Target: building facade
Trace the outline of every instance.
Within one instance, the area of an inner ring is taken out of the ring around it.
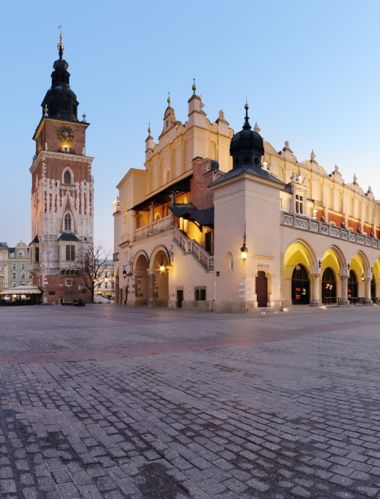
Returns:
[[[43,301],[57,303],[63,300],[77,300],[88,301],[90,296],[88,291],[77,274],[82,256],[93,243],[93,211],[94,197],[91,167],[93,158],[86,155],[86,130],[89,125],[84,114],[82,120],[78,120],[78,100],[69,83],[68,63],[63,59],[63,47],[62,36],[58,45],[59,58],[53,64],[52,83],[42,102],[42,116],[33,137],[36,144],[36,152],[30,169],[32,180],[32,240],[30,247],[33,282],[43,290]]]
[[[20,286],[30,286],[32,283],[32,276],[30,272],[29,257],[29,251],[27,245],[21,241],[14,247],[10,247],[6,242],[0,242],[0,291],[11,290]]]
[[[330,173],[319,164],[313,151],[309,160],[299,162],[287,141],[279,152],[263,138],[257,125],[252,129],[249,121],[247,105],[243,129],[235,135],[221,111],[215,123],[208,119],[194,85],[189,102],[188,120],[184,123],[177,121],[174,110],[169,103],[164,115],[163,129],[156,144],[149,131],[146,141],[145,169],[130,169],[118,185],[119,195],[114,207],[116,300],[120,303],[209,309],[223,311],[247,311],[260,307],[281,307],[292,305],[371,303],[380,298],[380,205],[376,201],[370,187],[364,192],[355,176],[352,182],[345,182],[337,165]]]

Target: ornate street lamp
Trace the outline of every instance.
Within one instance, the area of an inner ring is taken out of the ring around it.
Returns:
[[[243,264],[246,260],[248,255],[248,249],[246,245],[246,227],[244,230],[243,240],[243,244],[240,249],[240,255],[243,262]]]

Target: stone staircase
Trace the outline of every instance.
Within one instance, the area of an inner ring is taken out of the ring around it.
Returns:
[[[205,271],[210,272],[214,271],[214,257],[210,255],[207,251],[194,240],[189,238],[181,231],[178,228],[174,227],[174,235],[173,239],[176,244],[180,247],[184,254],[192,256],[201,266]]]

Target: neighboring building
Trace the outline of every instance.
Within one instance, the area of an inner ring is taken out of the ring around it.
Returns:
[[[115,296],[115,291],[114,268],[114,262],[111,260],[106,260],[102,266],[99,278],[95,282],[95,294],[102,297],[110,300],[114,300]]]
[[[9,250],[8,246],[6,242],[0,242],[0,291],[8,289],[9,285],[9,279],[8,281],[9,273],[8,266],[9,254]]]
[[[253,131],[249,122],[247,105],[243,129],[234,135],[221,111],[216,122],[209,122],[194,84],[189,103],[188,120],[183,124],[177,121],[169,100],[164,116],[164,126],[157,143],[152,138],[150,128],[146,143],[145,169],[130,169],[118,185],[119,196],[114,206],[115,246],[115,277],[118,303],[211,309],[223,311],[246,311],[259,307],[281,307],[292,304],[355,303],[372,303],[380,298],[380,205],[375,200],[371,188],[364,192],[356,180],[346,184],[337,166],[330,174],[317,162],[313,151],[309,160],[299,162],[287,142],[279,152],[268,142],[264,142],[257,124]]]
[[[9,248],[8,271],[8,277],[9,289],[15,288],[21,286],[28,286],[32,284],[32,276],[30,272],[29,253],[28,247],[21,240],[16,246]]]
[[[59,58],[54,62],[51,87],[47,92],[42,103],[42,116],[33,137],[36,143],[36,153],[30,170],[32,178],[32,241],[30,245],[33,282],[43,290],[43,301],[57,303],[62,300],[90,300],[90,294],[76,274],[77,262],[79,256],[93,245],[93,179],[91,173],[92,157],[86,156],[85,150],[87,122],[85,114],[81,122],[77,117],[78,101],[69,84],[68,64],[63,58],[63,43],[61,38],[58,46]]]
[[[9,247],[6,242],[0,242],[0,291],[11,290],[19,286],[28,286],[32,284],[32,277],[30,273],[29,256],[29,252],[26,244],[21,241],[14,247]]]

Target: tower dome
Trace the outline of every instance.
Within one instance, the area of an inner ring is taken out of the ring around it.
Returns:
[[[62,35],[60,35],[60,40],[58,44],[59,59],[54,62],[52,75],[51,73],[52,83],[51,87],[47,92],[41,105],[42,107],[43,116],[77,122],[77,111],[78,103],[76,95],[70,87],[69,83],[70,75],[68,68],[69,64],[63,58],[64,43],[63,45]]]
[[[230,153],[233,158],[233,168],[237,168],[243,166],[260,166],[261,162],[261,158],[264,154],[264,149],[263,140],[260,134],[256,131],[252,130],[249,121],[248,111],[249,107],[247,102],[244,107],[246,112],[244,124],[242,130],[234,135],[231,141],[230,148]]]

